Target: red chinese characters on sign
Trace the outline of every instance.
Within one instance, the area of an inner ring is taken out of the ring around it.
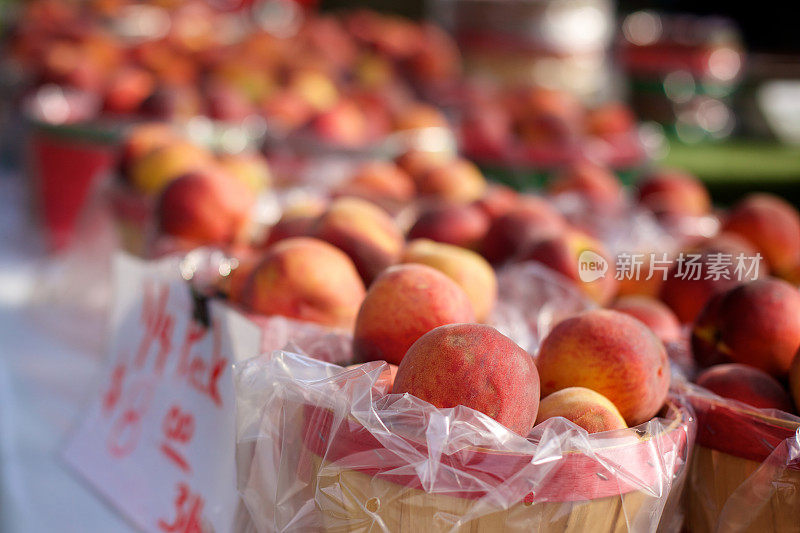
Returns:
[[[194,433],[194,417],[191,413],[183,411],[179,406],[173,404],[168,411],[162,424],[164,436],[164,440],[161,444],[160,448],[163,454],[172,462],[182,470],[188,473],[191,472],[191,467],[180,449],[190,442]]]
[[[174,502],[174,516],[171,520],[159,519],[158,526],[161,531],[168,533],[203,533],[201,518],[204,505],[204,501],[201,495],[193,493],[187,484],[183,483],[179,483],[177,487],[178,494]]]

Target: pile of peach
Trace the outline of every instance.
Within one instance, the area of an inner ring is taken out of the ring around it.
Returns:
[[[575,96],[565,92],[542,88],[521,88],[484,88],[467,91],[466,102],[462,107],[462,115],[459,130],[460,142],[466,154],[480,161],[525,163],[553,167],[593,149],[593,144],[600,143],[605,146],[601,152],[594,150],[594,156],[614,165],[635,165],[643,157],[635,139],[636,118],[628,106],[618,102],[611,102],[587,109]]]
[[[164,120],[185,120],[201,114],[223,121],[239,122],[251,116],[262,116],[275,134],[303,133],[339,146],[362,147],[373,143],[394,131],[447,124],[440,111],[418,102],[414,90],[449,83],[459,76],[460,61],[457,49],[446,34],[435,27],[392,16],[363,11],[334,15],[304,15],[303,24],[284,35],[269,33],[231,13],[215,11],[209,2],[197,0],[139,3],[130,1],[79,3],[39,0],[26,4],[11,38],[9,59],[33,86],[49,83],[79,89],[97,97],[105,114]],[[143,3],[166,19],[163,33],[127,39],[114,29],[126,23],[156,29],[152,14],[137,22]]]
[[[383,360],[399,366],[400,387],[443,407],[465,402],[509,425],[500,408],[474,392],[492,390],[514,416],[526,415],[512,427],[523,432],[536,417],[541,386],[543,413],[559,413],[577,421],[585,419],[549,405],[574,402],[573,394],[616,414],[616,423],[638,424],[659,411],[670,379],[666,353],[680,355],[692,323],[692,359],[676,361],[687,369],[731,362],[750,366],[714,368],[699,381],[715,392],[753,403],[746,392],[760,370],[759,395],[783,398],[771,406],[789,411],[792,405],[783,387],[800,342],[800,295],[793,285],[800,271],[800,214],[778,197],[760,194],[747,197],[728,211],[714,211],[704,186],[694,178],[678,171],[658,170],[643,176],[634,191],[626,191],[608,169],[584,162],[565,168],[551,181],[545,195],[524,194],[487,182],[477,167],[461,157],[412,150],[391,161],[367,162],[317,200],[288,207],[276,223],[260,233],[251,231],[256,190],[268,181],[268,169],[258,155],[217,156],[184,143],[162,126],[151,126],[144,136],[129,138],[122,164],[129,182],[155,194],[158,232],[182,242],[184,248],[210,244],[227,247],[240,263],[221,289],[232,302],[255,314],[282,316],[352,331],[357,361]],[[528,354],[488,326],[498,293],[496,267],[532,260],[548,267],[598,305],[609,308],[565,319],[542,341],[534,369]],[[665,278],[642,265],[638,279],[616,279],[614,259],[590,224],[579,228],[559,208],[564,198],[579,198],[585,212],[625,222],[633,210],[644,211],[682,241],[664,257],[670,259]],[[579,257],[590,250],[610,264],[606,275],[590,282],[580,278]],[[702,237],[674,230],[697,218],[716,221],[716,233]],[[736,255],[764,257],[758,269],[739,281]],[[501,396],[502,384],[514,382],[510,397]],[[442,374],[427,367],[442,358]],[[479,365],[481,378],[469,379]],[[795,395],[800,370],[794,370]],[[697,275],[684,276],[693,264]]]

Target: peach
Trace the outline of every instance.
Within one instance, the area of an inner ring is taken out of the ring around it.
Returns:
[[[745,272],[750,265],[749,257],[754,257],[756,253],[746,241],[734,235],[720,234],[686,251],[683,256],[675,259],[659,289],[659,298],[670,307],[682,323],[690,323],[694,321],[708,301],[715,295],[725,291],[740,282],[760,277],[764,270],[764,265],[759,265],[758,272]],[[737,271],[740,255],[743,259],[744,270]],[[661,273],[654,273],[654,277],[664,278]],[[722,258],[729,258],[727,262],[716,261]],[[719,275],[715,274],[714,270],[718,271]]]
[[[435,168],[443,164],[453,160],[453,155],[447,152],[416,150],[410,150],[397,157],[395,161],[398,166],[412,177],[415,181],[420,180],[425,175]]]
[[[383,272],[371,285],[357,316],[353,340],[354,355],[357,361],[384,360],[390,363],[399,364],[406,352],[417,339],[432,329],[445,324],[475,322],[474,312],[468,296],[458,284],[441,272],[429,266],[418,264],[406,264],[391,267]]]
[[[362,281],[349,257],[335,246],[320,240],[306,237],[296,237],[283,240],[270,247],[259,262],[252,269],[234,301],[250,311],[266,315],[280,315],[295,319],[313,322],[333,327],[350,328],[354,323],[365,294],[365,289]]]
[[[490,184],[481,198],[474,202],[474,205],[484,211],[492,220],[511,211],[519,205],[519,194],[509,187],[498,184]]]
[[[493,160],[501,158],[506,155],[512,142],[511,118],[503,105],[495,101],[479,101],[470,103],[459,126],[462,148],[464,152],[476,158]]]
[[[563,417],[581,427],[589,433],[594,433],[627,428],[626,422],[614,404],[603,395],[585,387],[568,387],[552,393],[541,400],[537,416],[536,425],[552,417]]]
[[[172,180],[184,174],[194,171],[200,171],[215,165],[210,153],[202,148],[184,141],[179,141],[164,145],[147,153],[132,164],[130,175],[132,185],[145,194],[154,194],[159,192]]]
[[[272,178],[270,168],[266,159],[258,153],[246,153],[228,154],[223,155],[218,158],[218,163],[221,168],[243,184],[252,192],[257,193],[269,188],[272,182]]]
[[[778,276],[800,263],[800,216],[794,207],[779,197],[767,194],[754,194],[747,197],[731,209],[723,223],[722,230],[738,234],[753,244],[764,257],[771,270]]]
[[[155,88],[155,80],[152,74],[139,67],[128,66],[121,69],[112,76],[107,85],[105,92],[103,105],[104,111],[121,114],[134,113]]]
[[[377,203],[383,206],[392,206],[396,207],[410,202],[416,193],[414,181],[408,174],[392,162],[373,161],[364,164],[357,170],[355,174],[340,190],[340,194],[360,197]]]
[[[792,405],[790,397],[777,380],[764,371],[743,364],[721,364],[709,368],[700,374],[696,380],[697,384],[722,397],[736,400],[761,409],[778,409],[784,411],[792,411]]]
[[[512,115],[517,119],[516,129],[520,137],[524,142],[532,144],[559,144],[568,142],[574,139],[579,133],[583,118],[583,111],[581,103],[572,95],[567,92],[540,88],[523,91],[512,103]]]
[[[290,77],[289,84],[289,89],[297,94],[312,107],[315,111],[322,112],[329,110],[334,106],[339,98],[338,90],[332,80],[325,73],[307,69],[293,72]]]
[[[260,104],[261,112],[271,125],[285,132],[291,132],[296,130],[308,123],[314,114],[312,106],[297,94],[287,90],[283,90],[271,95]]]
[[[451,408],[462,405],[484,413],[517,434],[527,436],[535,423],[539,404],[539,376],[531,356],[511,340],[489,326],[477,324],[450,324],[435,328],[421,336],[409,349],[400,363],[393,387],[394,394],[408,393],[439,408]]]
[[[429,239],[438,242],[451,244],[465,248],[476,249],[482,241],[488,230],[490,221],[483,211],[473,205],[465,204],[436,204],[423,211],[408,232],[408,239]]]
[[[255,201],[253,196],[244,185],[226,174],[204,171],[196,171],[184,175],[174,180],[165,187],[160,196],[155,211],[158,233],[199,245],[212,244],[229,244],[242,239],[248,229]]]
[[[602,138],[609,139],[613,139],[616,137],[633,131],[636,123],[636,118],[631,110],[627,105],[617,102],[610,102],[594,109],[589,110],[585,118],[585,128],[588,134]]]
[[[311,124],[312,129],[318,138],[328,143],[349,148],[356,148],[366,145],[369,140],[368,130],[369,125],[364,114],[352,101],[342,100],[333,107],[318,115]]]
[[[119,167],[122,177],[132,182],[131,174],[134,163],[148,153],[152,151],[177,141],[178,137],[172,126],[159,122],[147,122],[132,126],[127,133],[120,149]]]
[[[171,121],[178,120],[187,120],[202,113],[202,100],[198,89],[192,86],[178,85],[163,85],[156,88],[142,103],[139,111],[142,115],[151,119]]]
[[[468,203],[481,198],[486,191],[487,185],[485,178],[476,165],[464,159],[458,158],[436,166],[416,179],[417,190],[421,195],[439,198],[447,201]]]
[[[292,237],[310,236],[312,229],[323,212],[324,213],[328,206],[327,202],[323,201],[309,200],[311,201],[302,201],[294,204],[285,209],[279,220],[271,227],[265,242],[267,246],[284,239]]]
[[[766,278],[738,285],[719,296],[719,300],[706,310],[694,327],[693,336],[704,343],[694,342],[695,356],[712,361],[717,353],[734,362],[752,366],[779,378],[785,377],[800,345],[800,291],[784,281],[774,278]],[[701,353],[708,349],[712,354]]]
[[[648,326],[663,343],[678,342],[682,338],[680,323],[674,313],[663,303],[653,298],[642,296],[628,296],[616,300],[609,308],[616,311],[626,314],[638,319]]]
[[[492,264],[500,264],[518,255],[527,247],[538,240],[560,233],[566,228],[566,222],[562,215],[545,200],[535,196],[526,196],[521,199],[517,207],[498,217],[493,220],[488,230],[482,246],[482,253]]]
[[[545,238],[534,244],[520,256],[522,260],[538,261],[574,282],[591,299],[601,305],[607,305],[616,294],[617,282],[613,273],[614,261],[601,243],[589,236],[576,230],[568,230],[554,236]],[[584,262],[594,261],[605,262],[607,271],[595,279],[582,280],[581,275],[581,269]]]
[[[386,394],[391,394],[393,391],[393,384],[396,378],[398,367],[397,365],[387,363],[389,370],[388,376],[382,374],[375,384],[375,388],[382,390],[384,382],[386,387]],[[359,368],[363,363],[356,364],[352,364],[345,367],[348,370]]]
[[[537,361],[544,396],[565,388],[578,386],[591,389],[603,395],[615,405],[629,426],[633,426],[644,422],[656,415],[665,401],[670,382],[670,369],[665,347],[653,333],[640,321],[622,313],[608,310],[591,310],[566,319],[556,325],[541,344]]]
[[[405,242],[401,232],[392,218],[381,208],[365,200],[345,197],[334,201],[312,227],[311,234],[336,246],[349,255],[367,285],[371,283],[378,274],[398,260]]]
[[[659,216],[701,216],[707,214],[711,211],[711,198],[703,183],[693,176],[683,171],[671,169],[660,169],[646,175],[638,185],[637,192],[639,204],[649,209]]]
[[[593,205],[600,207],[616,206],[622,201],[622,186],[618,178],[608,169],[592,163],[585,161],[573,164],[557,175],[550,183],[548,187],[549,194],[557,195],[567,193],[574,193],[585,198]]]
[[[395,117],[395,130],[411,130],[432,127],[437,127],[446,128],[450,126],[440,110],[433,106],[425,104],[418,103],[404,109]]]
[[[645,253],[642,259],[639,275],[629,276],[625,275],[619,280],[618,287],[618,297],[627,296],[641,296],[654,298],[658,298],[664,279],[663,275],[656,271],[650,276],[653,258],[650,253]],[[662,258],[662,254],[658,253],[654,258],[659,262]]]
[[[485,321],[495,304],[497,297],[497,280],[494,271],[489,263],[475,252],[456,246],[440,243],[425,239],[417,239],[408,244],[401,258],[401,263],[416,263],[428,265],[440,271],[458,283],[470,299],[477,320],[481,322]]]

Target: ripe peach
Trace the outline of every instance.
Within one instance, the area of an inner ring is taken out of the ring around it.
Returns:
[[[311,125],[313,131],[318,138],[328,143],[349,148],[356,148],[366,145],[369,140],[368,130],[369,125],[364,114],[359,107],[349,100],[341,100],[335,106],[316,116]]]
[[[697,377],[696,383],[722,397],[737,400],[757,408],[766,409],[778,409],[784,411],[791,411],[792,405],[790,397],[777,380],[764,371],[743,364],[722,364],[708,368]]]
[[[615,405],[627,423],[632,426],[647,421],[657,413],[665,401],[670,381],[670,369],[666,351],[663,344],[642,322],[624,314],[608,310],[591,310],[564,320],[556,325],[541,344],[537,361],[542,385],[542,392],[545,396],[564,388],[577,386],[589,388],[605,396]]]
[[[178,120],[187,120],[202,113],[202,100],[198,89],[193,86],[183,85],[162,85],[154,90],[142,103],[139,111],[142,115],[151,119],[171,121]]]
[[[311,234],[340,248],[351,257],[359,273],[367,285],[381,272],[399,259],[404,243],[403,235],[392,218],[382,209],[368,201],[356,198],[340,198],[333,202],[312,227]]]
[[[226,154],[219,157],[218,160],[219,166],[225,171],[245,185],[253,192],[258,193],[270,187],[272,178],[269,166],[266,159],[258,153],[246,153]]]
[[[384,360],[390,363],[399,364],[409,347],[421,336],[432,329],[445,324],[471,322],[475,321],[474,311],[467,295],[456,282],[434,268],[419,263],[393,266],[386,270],[373,282],[358,313],[352,344],[356,361]]]
[[[327,208],[327,202],[313,200],[309,201],[303,201],[290,206],[284,210],[280,218],[270,229],[268,235],[264,244],[267,246],[284,239],[293,237],[310,236],[312,229],[321,215]]]
[[[534,196],[524,196],[517,207],[498,217],[493,220],[488,230],[482,246],[482,253],[492,264],[500,264],[520,254],[527,247],[538,240],[560,233],[566,228],[566,222],[562,215],[545,200]]]
[[[569,387],[556,391],[542,399],[540,403],[536,423],[537,424],[554,417],[563,417],[581,427],[589,433],[593,433],[626,428],[625,420],[619,412],[615,405],[603,395],[584,387]]]
[[[335,327],[348,328],[352,327],[365,294],[364,285],[349,257],[339,249],[323,241],[306,237],[296,237],[283,240],[270,247],[261,260],[253,268],[240,291],[238,300],[233,300],[252,312],[268,315],[279,315]]]
[[[343,195],[356,196],[369,200],[385,207],[396,207],[410,202],[416,193],[414,181],[408,174],[392,162],[373,161],[364,164],[357,170],[355,174],[338,192]]]
[[[669,270],[666,278],[660,286],[659,298],[670,307],[682,323],[690,323],[694,321],[708,301],[715,295],[725,291],[741,282],[760,277],[765,270],[764,265],[759,265],[757,276],[755,271],[747,273],[750,262],[747,258],[754,257],[756,253],[747,242],[736,236],[720,234],[684,252],[683,259],[679,256],[673,263]],[[746,268],[738,270],[740,255]],[[717,261],[727,257],[727,261]],[[660,272],[656,276],[663,277]]]
[[[498,184],[489,184],[483,196],[472,204],[483,210],[492,220],[511,211],[519,205],[519,194],[509,187]]]
[[[607,139],[613,139],[616,137],[633,131],[636,123],[636,119],[632,111],[627,105],[617,102],[611,102],[596,108],[589,110],[585,118],[585,127],[588,134]]]
[[[435,107],[425,104],[419,103],[406,108],[399,112],[395,119],[395,130],[409,130],[432,127],[436,127],[447,128],[449,125],[446,119],[440,110]]]
[[[800,263],[800,216],[795,208],[779,197],[767,194],[752,194],[731,209],[723,223],[722,230],[738,234],[752,243],[764,257],[771,270],[778,276]]]
[[[453,160],[452,154],[446,152],[417,150],[409,150],[396,158],[395,163],[417,182],[425,175],[435,168],[443,164]]]
[[[653,270],[652,277],[650,274],[653,262],[652,252],[643,254],[639,275],[628,276],[624,275],[618,284],[618,297],[627,296],[641,296],[655,298],[659,297],[661,286],[664,282],[663,274]],[[655,261],[662,261],[662,253],[655,254]]]
[[[160,196],[155,211],[159,233],[199,245],[210,244],[230,244],[243,238],[250,222],[255,200],[251,192],[242,184],[228,175],[212,171],[195,171],[184,175],[174,180],[165,187]]]
[[[489,263],[475,252],[456,246],[440,243],[425,239],[417,239],[408,244],[401,258],[401,263],[416,263],[428,265],[442,272],[458,283],[470,299],[477,320],[481,322],[486,319],[494,306],[497,298],[497,280],[494,271]]]
[[[119,168],[122,177],[132,182],[131,174],[133,165],[146,154],[154,150],[178,141],[178,136],[172,126],[159,122],[147,122],[132,126],[125,137],[120,150]]]
[[[682,171],[671,169],[660,169],[645,176],[643,180],[638,184],[638,202],[652,211],[659,216],[703,216],[711,211],[711,200],[708,192],[703,183],[693,176]]]
[[[704,343],[694,342],[695,356],[714,361],[716,353],[735,362],[752,366],[779,378],[785,377],[800,345],[800,291],[784,281],[774,278],[765,278],[736,286],[721,295],[713,307],[708,309],[694,327],[693,336]],[[703,350],[711,350],[711,354],[702,353]]]
[[[461,405],[480,411],[522,436],[527,436],[535,422],[539,404],[539,377],[531,356],[511,340],[489,326],[477,324],[450,324],[435,328],[420,337],[409,349],[403,358],[393,385],[393,392],[397,394],[409,393],[439,408],[450,408]]]
[[[516,128],[522,140],[527,143],[534,144],[559,144],[571,141],[578,135],[583,119],[583,106],[576,98],[567,92],[540,88],[534,88],[520,93],[512,103],[512,116],[516,118],[517,123]]]
[[[523,260],[537,261],[554,270],[572,281],[582,289],[588,297],[599,304],[604,305],[608,304],[615,295],[618,283],[612,271],[614,261],[601,243],[589,236],[576,230],[569,230],[556,235],[545,238],[534,244],[519,257]],[[605,261],[607,271],[596,279],[589,279],[585,281],[581,279],[581,266],[586,260]],[[584,257],[588,251],[595,255],[589,258]]]
[[[453,202],[469,202],[480,199],[486,190],[487,184],[483,175],[476,165],[469,161],[459,158],[436,166],[420,177],[415,179],[418,191],[421,195],[439,198]]]
[[[141,192],[148,194],[153,194],[162,190],[169,182],[178,177],[189,172],[202,170],[215,166],[211,154],[204,149],[190,143],[179,141],[162,146],[147,153],[132,164],[130,175],[131,183]]]
[[[665,343],[676,342],[681,339],[681,328],[677,317],[665,304],[653,298],[642,296],[628,296],[616,300],[609,308],[629,315],[640,320],[651,329],[660,340]]]
[[[549,184],[548,191],[552,194],[575,193],[585,198],[593,205],[600,207],[616,206],[622,201],[622,186],[619,180],[610,170],[598,165],[584,161],[570,166],[556,176]]]
[[[152,74],[139,67],[128,66],[121,69],[113,75],[106,86],[103,105],[104,111],[112,113],[123,114],[134,113],[155,88],[155,80]]]
[[[465,204],[435,204],[422,212],[417,220],[408,232],[408,239],[430,239],[437,242],[452,244],[460,247],[474,249],[479,246],[487,232],[490,224],[489,219],[483,211],[473,205]]]
[[[264,116],[271,125],[285,132],[291,132],[296,130],[308,123],[314,114],[314,111],[309,103],[297,94],[287,90],[283,90],[271,95],[260,104],[261,111]]]

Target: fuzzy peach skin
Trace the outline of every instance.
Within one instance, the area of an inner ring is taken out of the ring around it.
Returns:
[[[262,259],[252,269],[234,301],[252,312],[267,315],[280,315],[330,326],[346,328],[352,327],[365,294],[365,289],[362,281],[349,257],[343,252],[329,243],[308,237],[296,237],[280,241],[269,248]]]
[[[798,351],[794,358],[793,362],[790,368],[789,377],[789,389],[793,399],[796,412],[800,412],[800,351]]]
[[[401,258],[401,263],[416,263],[428,265],[442,272],[455,281],[464,290],[471,302],[476,318],[479,322],[485,321],[496,303],[497,297],[497,281],[495,273],[490,264],[478,254],[472,251],[456,246],[440,243],[425,239],[419,239],[409,242]]]
[[[530,260],[539,262],[552,269],[571,280],[590,298],[600,305],[606,305],[613,299],[616,293],[618,283],[612,271],[614,262],[610,255],[599,241],[577,230],[569,230],[552,237],[546,238],[533,245],[529,250],[521,255],[521,260]],[[580,279],[579,268],[579,261],[581,254],[586,251],[591,251],[605,259],[609,269],[604,276],[592,281],[584,281]]]
[[[793,206],[779,197],[767,194],[754,194],[747,197],[732,208],[723,222],[722,230],[738,234],[752,243],[764,257],[770,268],[777,275],[781,275],[800,263],[800,216]]]
[[[737,400],[757,408],[770,409],[777,409],[788,412],[792,411],[792,402],[788,394],[777,380],[765,372],[749,366],[740,364],[720,364],[707,369],[697,377],[696,383],[722,397]]]
[[[536,422],[537,425],[546,420],[555,417],[563,417],[581,427],[589,433],[593,433],[626,428],[626,422],[614,404],[604,396],[590,389],[582,387],[569,387],[552,393],[541,400]]]
[[[786,282],[775,278],[766,278],[739,285],[729,290],[710,302],[693,327],[693,348],[696,360],[715,362],[721,358],[758,368],[778,378],[784,378],[800,345],[800,291]]]
[[[440,326],[426,333],[411,346],[400,364],[393,386],[393,394],[409,393],[439,408],[450,408],[461,405],[480,411],[522,436],[526,436],[534,425],[538,410],[540,393],[538,372],[531,356],[511,340],[490,326],[466,323]]]
[[[618,299],[608,307],[613,310],[627,314],[641,321],[651,329],[664,344],[681,340],[681,327],[677,317],[667,306],[658,300],[644,296],[626,296]]]
[[[620,204],[622,197],[622,185],[618,178],[611,171],[604,167],[584,161],[572,165],[565,169],[554,178],[548,186],[548,193],[555,195],[570,193],[575,193],[587,199],[590,203],[599,207],[608,207]]]
[[[710,195],[701,181],[689,174],[675,169],[659,169],[645,176],[638,186],[638,202],[660,216],[666,215],[677,216],[701,216],[710,212],[712,207]]]
[[[316,222],[311,230],[311,235],[335,245],[349,255],[367,285],[371,283],[380,272],[398,261],[405,242],[404,237],[394,221],[384,210],[368,201],[357,198],[348,197],[335,200]]]
[[[130,179],[131,184],[142,193],[153,195],[158,193],[170,182],[178,177],[191,171],[208,169],[214,167],[215,163],[210,153],[204,149],[190,143],[182,141],[178,141],[160,147],[146,153],[131,164]]]
[[[647,421],[657,413],[664,403],[670,383],[670,369],[665,347],[651,331],[642,322],[619,312],[607,310],[590,310],[558,323],[541,344],[537,360],[544,397],[564,388],[580,386],[591,389],[605,396],[616,406],[628,425],[633,426]]]
[[[409,347],[420,337],[435,327],[452,323],[475,322],[475,316],[469,297],[457,283],[436,269],[422,264],[406,264],[391,267],[383,272],[371,285],[358,313],[354,330],[353,347],[356,362],[383,360],[393,364],[399,364]]]
[[[482,247],[482,254],[494,265],[500,264],[513,258],[535,242],[543,238],[552,236],[565,230],[567,226],[566,220],[550,203],[540,197],[530,196],[524,196],[519,199],[516,207],[493,219],[485,237]]]
[[[155,213],[159,233],[199,245],[215,244],[222,245],[244,240],[250,223],[255,202],[255,197],[245,185],[224,173],[196,171],[182,176],[169,183],[161,194],[156,206]]]
[[[482,173],[475,164],[465,159],[458,158],[433,167],[415,180],[419,195],[439,198],[447,201],[468,203],[481,198],[486,191],[487,183]]]
[[[488,230],[490,222],[489,217],[479,208],[473,205],[461,204],[438,203],[422,211],[414,224],[408,231],[408,239],[417,239],[422,238],[472,249],[476,249],[482,242]]]

